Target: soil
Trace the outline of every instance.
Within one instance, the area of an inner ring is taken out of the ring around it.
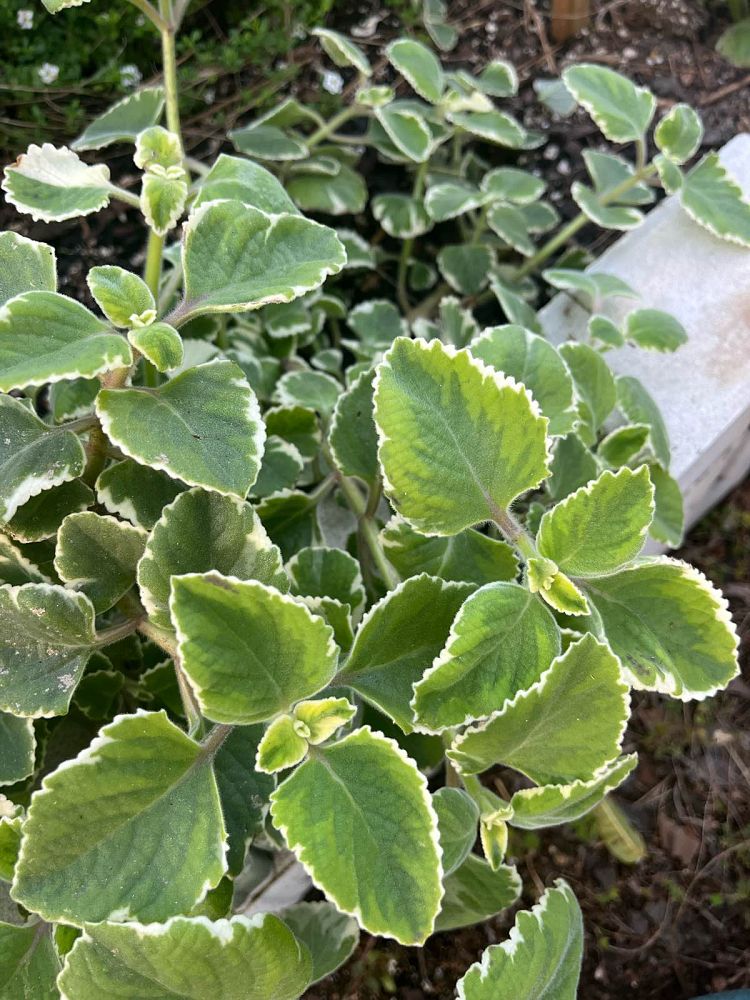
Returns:
[[[639,767],[616,797],[649,844],[646,859],[634,867],[618,862],[583,823],[510,842],[525,888],[519,906],[532,906],[545,886],[561,875],[571,883],[581,904],[586,932],[586,950],[580,989],[581,1000],[685,1000],[712,991],[750,986],[750,479],[693,529],[679,556],[695,564],[726,593],[742,639],[742,677],[712,701],[686,704],[637,693],[625,749],[639,751]],[[598,132],[583,113],[561,121],[538,104],[530,80],[554,76],[571,61],[593,60],[623,71],[655,91],[662,109],[684,100],[699,108],[706,127],[705,144],[715,148],[750,126],[750,75],[729,65],[714,50],[716,39],[729,22],[722,6],[691,0],[594,0],[592,25],[562,47],[549,42],[545,4],[531,0],[459,0],[449,5],[460,34],[459,46],[444,57],[445,64],[480,69],[491,57],[507,58],[518,66],[522,85],[510,108],[529,126],[545,131],[551,140],[542,157],[544,174],[563,215],[572,210],[565,200],[571,181],[584,174],[580,151],[599,142]],[[514,910],[476,927],[433,937],[421,951],[364,935],[355,957],[341,971],[306,993],[306,1000],[372,1000],[390,995],[407,1000],[455,998],[455,983],[486,946],[504,939],[513,920]],[[143,263],[139,238],[123,210],[115,206],[86,219],[52,225],[32,224],[5,205],[0,206],[0,225],[55,244],[58,251],[62,291],[88,301],[84,274],[94,264],[114,262],[136,267]],[[398,32],[398,22],[390,11],[366,3],[336,5],[328,25],[346,31],[356,25],[372,28],[358,43],[375,53]],[[217,152],[220,132],[247,113],[247,108],[231,107],[231,91],[216,98],[222,107],[222,128],[208,112],[187,121],[189,152]],[[305,100],[319,98],[318,49],[304,44],[292,56],[300,71],[292,87]],[[124,154],[111,157],[112,174],[126,186],[130,160]],[[605,238],[592,230],[587,248],[598,253]],[[257,69],[242,78],[243,87],[259,81]],[[388,71],[381,61],[377,72],[383,79]],[[490,780],[504,782],[501,771]]]

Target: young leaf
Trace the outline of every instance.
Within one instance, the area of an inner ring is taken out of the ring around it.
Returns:
[[[59,982],[64,997],[79,1000],[96,1000],[104,996],[169,998],[173,1000],[191,1000],[199,995],[224,1000],[241,996],[246,1000],[296,1000],[305,990],[310,980],[312,964],[307,948],[296,940],[291,930],[277,917],[270,914],[259,914],[250,918],[241,915],[214,921],[201,917],[173,916],[164,924],[112,923],[89,926],[68,955]]]
[[[178,332],[167,323],[159,322],[143,327],[138,327],[128,332],[128,339],[132,346],[161,372],[177,369],[183,363],[184,353],[183,342]]]
[[[613,572],[636,557],[643,546],[654,512],[654,489],[650,480],[648,468],[644,465],[634,472],[625,466],[615,473],[606,470],[599,478],[571,494],[543,516],[537,537],[537,547],[543,556],[554,561],[563,572],[575,577],[599,576]]]
[[[518,326],[507,325],[485,329],[470,345],[471,353],[489,366],[523,384],[532,395],[549,421],[549,434],[554,435],[564,435],[573,429],[576,417],[573,384],[569,371],[555,348],[545,339]]]
[[[703,126],[699,115],[688,104],[675,104],[656,126],[654,133],[654,139],[657,146],[670,160],[678,165],[684,163],[694,155],[700,146],[703,135]]]
[[[127,459],[108,466],[98,478],[96,484],[97,500],[108,511],[130,521],[137,526],[149,530],[154,526],[161,516],[163,508],[185,489],[184,485],[162,472]]]
[[[616,654],[621,657],[626,677],[635,688],[658,691],[683,700],[701,700],[726,686],[737,673],[737,636],[725,599],[697,569],[682,562],[662,557],[624,569],[613,575],[586,582],[585,588],[588,598],[598,612],[607,640]]]
[[[225,871],[225,832],[210,755],[167,719],[165,712],[150,713],[139,710],[135,715],[116,717],[82,753],[45,778],[29,809],[12,891],[14,898],[49,921],[58,920],[77,925],[111,919],[163,920],[200,902],[208,889],[218,883]]]
[[[55,292],[57,287],[55,250],[47,244],[34,241],[12,231],[0,232],[0,307],[16,296],[29,291],[42,291]]]
[[[511,825],[522,829],[535,830],[575,821],[599,804],[609,792],[620,786],[637,765],[637,756],[633,754],[619,758],[604,765],[588,780],[578,779],[566,785],[547,785],[519,790],[512,797],[510,803],[513,813],[508,821]]]
[[[38,921],[34,921],[17,926],[0,921],[0,955],[2,959],[3,982],[0,986],[0,1000],[53,1000],[59,996],[55,983],[60,967],[60,961],[51,936],[51,930]]]
[[[656,104],[654,96],[648,89],[637,86],[624,76],[606,67],[584,63],[569,67],[561,73],[563,81],[576,100],[591,116],[606,138],[615,143],[631,142],[642,138],[652,119]]]
[[[91,268],[88,272],[86,280],[92,296],[109,321],[116,327],[123,328],[134,326],[139,321],[146,323],[156,318],[156,304],[150,289],[139,276],[118,266],[104,265]]]
[[[551,614],[540,600],[525,588],[515,583],[493,583],[482,587],[465,601],[454,621],[445,647],[414,688],[413,708],[420,728],[435,732],[489,716],[510,699],[537,681],[560,651],[560,633]]]
[[[546,421],[525,389],[472,359],[467,350],[457,351],[436,341],[429,343],[398,338],[377,371],[375,394],[375,417],[380,439],[379,457],[385,475],[385,490],[401,514],[418,532],[448,536],[486,520],[509,506],[517,496],[538,485],[547,473]]]
[[[323,49],[335,65],[344,68],[352,66],[363,76],[368,78],[371,74],[371,69],[369,61],[360,47],[338,32],[328,29],[317,27],[310,33],[319,38]]]
[[[670,466],[670,445],[667,430],[658,406],[640,381],[632,376],[617,376],[616,384],[617,405],[631,423],[647,425],[650,429],[650,438],[655,457],[666,469]]]
[[[680,194],[682,206],[696,222],[718,237],[745,246],[750,246],[750,203],[744,197],[741,189],[724,167],[716,153],[709,153],[685,175]]]
[[[48,717],[66,714],[74,690],[95,643],[94,624],[94,608],[86,597],[58,586],[44,583],[31,583],[16,587],[0,585],[0,709],[15,715],[33,717]]]
[[[184,371],[157,389],[139,388],[102,390],[97,398],[96,410],[106,436],[125,454],[140,463],[162,471],[191,485],[243,498],[255,481],[260,465],[265,434],[257,400],[239,367],[230,361],[216,360]]]
[[[287,213],[299,214],[295,205],[278,180],[270,171],[248,159],[233,156],[221,153],[202,180],[192,207],[196,209],[206,202],[225,199],[240,201],[244,204],[271,214]]]
[[[271,775],[299,764],[307,754],[308,744],[304,737],[298,732],[299,726],[295,719],[288,715],[280,715],[273,720],[266,730],[258,746],[255,768],[259,772]]]
[[[626,322],[626,336],[640,347],[665,352],[671,352],[675,350],[687,341],[687,334],[682,325],[675,317],[662,311],[653,309],[637,309],[627,315]]]
[[[479,773],[500,762],[525,774],[537,783],[566,783],[590,776],[617,755],[629,713],[628,688],[622,678],[620,661],[607,647],[588,634],[566,649],[532,687],[521,691],[483,724],[469,729],[456,739],[448,755],[465,774]]]
[[[34,772],[36,744],[32,720],[0,712],[0,785],[9,785],[22,780]]]
[[[395,742],[365,726],[335,744],[323,747],[296,769],[273,793],[271,811],[273,822],[316,883],[343,913],[352,914],[369,933],[389,936],[406,945],[421,944],[432,931],[442,895],[440,856],[436,817],[423,775]]]
[[[0,390],[5,391],[81,377],[91,377],[105,371],[128,366],[132,363],[131,350],[126,340],[79,303],[55,292],[33,291],[18,296],[8,302],[0,312]]]
[[[141,188],[140,207],[147,225],[156,235],[163,236],[174,227],[184,211],[188,192],[188,185],[185,179],[185,174],[181,167],[170,167],[164,174],[155,167],[144,175]]]
[[[391,43],[386,49],[386,56],[394,67],[421,97],[433,104],[439,103],[444,89],[443,71],[439,61],[431,51],[421,43],[413,39],[402,38]]]
[[[433,148],[433,135],[423,117],[409,108],[400,107],[394,103],[376,109],[375,114],[377,120],[395,147],[404,155],[413,161],[422,162],[428,160]]]
[[[358,477],[371,487],[376,483],[379,476],[379,468],[377,454],[377,431],[373,417],[374,369],[368,369],[360,374],[346,391],[338,396],[331,419],[329,433],[329,443],[334,461],[339,471],[345,475]]]
[[[331,629],[321,618],[312,615],[304,604],[264,584],[211,573],[206,575],[191,574],[172,578],[171,615],[177,632],[179,652],[183,668],[193,686],[203,714],[214,721],[243,725],[266,720],[290,709],[295,702],[314,695],[329,683],[335,671],[338,652]]]
[[[583,950],[583,924],[580,908],[572,891],[564,881],[558,879],[554,888],[546,890],[539,902],[529,911],[519,911],[508,940],[485,950],[480,963],[475,963],[457,985],[459,1000],[539,1000],[543,997],[552,1000],[576,1000]]]
[[[281,918],[292,931],[297,940],[307,947],[312,959],[312,983],[318,982],[331,974],[348,960],[354,951],[359,941],[359,929],[355,920],[348,916],[339,912],[332,904],[322,901],[298,903],[282,911]]]
[[[466,582],[480,585],[502,580],[514,580],[518,571],[518,561],[511,546],[504,542],[482,534],[476,530],[468,529],[450,537],[424,536],[414,531],[407,522],[395,516],[380,534],[388,559],[403,579],[424,573],[450,581]]]
[[[526,565],[528,587],[532,593],[538,593],[542,599],[554,609],[567,615],[577,616],[589,614],[590,609],[585,597],[573,581],[560,571],[554,562],[545,558],[530,558]]]
[[[72,480],[83,473],[86,459],[84,450],[77,436],[72,431],[55,431],[42,421],[26,406],[16,398],[0,394],[0,521],[7,522],[32,498]]]
[[[472,588],[465,584],[450,583],[422,574],[406,581],[390,592],[369,610],[361,622],[352,650],[341,672],[340,681],[357,691],[369,702],[391,717],[406,734],[415,726],[410,704],[413,695],[412,686],[423,674],[445,643],[453,619]]]
[[[34,221],[61,221],[98,211],[107,205],[114,189],[109,180],[109,168],[103,164],[88,166],[70,149],[63,147],[58,149],[47,142],[40,146],[33,144],[11,165],[5,167],[2,185],[7,201],[23,213],[30,214]]]
[[[514,867],[502,865],[494,871],[486,861],[470,853],[461,866],[445,878],[444,887],[445,893],[435,927],[436,932],[447,931],[483,922],[515,903],[521,892],[521,880]]]
[[[476,839],[479,817],[479,808],[471,797],[462,788],[442,787],[433,796],[433,805],[437,814],[444,876],[449,876],[464,863],[472,848]]]
[[[106,111],[92,121],[81,135],[72,144],[72,149],[79,151],[98,150],[119,142],[134,142],[141,131],[159,123],[164,106],[165,96],[162,86],[144,88],[127,96],[114,104]]]
[[[59,529],[54,565],[59,576],[70,588],[86,595],[98,614],[114,606],[135,583],[137,563],[143,554],[147,536],[143,530],[109,516],[102,516],[89,510],[67,516]]]

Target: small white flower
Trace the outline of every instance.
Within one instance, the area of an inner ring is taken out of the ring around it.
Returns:
[[[216,93],[215,88],[211,87],[207,87],[203,94],[203,100],[205,104],[211,106],[214,102],[216,97]]]
[[[334,95],[341,94],[343,87],[343,77],[337,72],[330,70],[326,70],[323,74],[322,85],[323,89],[330,94]]]
[[[142,74],[137,66],[133,64],[122,65],[120,72],[120,79],[121,85],[125,88],[134,88],[142,81]]]
[[[17,25],[23,30],[31,30],[33,27],[34,12],[29,9],[20,9],[17,13]]]
[[[45,62],[38,68],[37,73],[42,83],[47,84],[51,84],[55,82],[59,75],[59,68],[57,65]]]

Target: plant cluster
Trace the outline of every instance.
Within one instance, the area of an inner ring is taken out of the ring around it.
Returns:
[[[567,69],[563,83],[612,143],[635,143],[635,163],[609,151],[586,155],[591,184],[572,187],[581,214],[561,228],[538,176],[488,159],[541,143],[495,103],[518,85],[512,66],[494,62],[480,75],[445,71],[427,46],[406,37],[387,48],[394,84],[373,84],[364,52],[332,30],[315,32],[335,64],[360,76],[353,102],[326,122],[291,98],[231,136],[241,156],[222,154],[207,167],[183,154],[177,102],[173,11],[138,1],[163,39],[164,88],[143,89],[92,123],[70,149],[33,145],[5,170],[5,196],[22,212],[47,223],[88,215],[114,199],[140,214],[149,232],[144,277],[116,265],[92,267],[87,280],[96,311],[58,292],[54,249],[11,232],[0,234],[0,577],[0,890],[4,997],[214,997],[292,1000],[350,956],[361,928],[408,944],[488,918],[518,900],[522,882],[508,855],[509,837],[598,813],[610,824],[617,818],[606,796],[632,773],[637,755],[622,751],[632,688],[688,700],[709,697],[737,675],[737,639],[722,595],[697,571],[679,560],[640,556],[647,535],[674,543],[683,531],[679,490],[669,474],[669,442],[656,405],[636,378],[614,378],[605,353],[624,344],[671,352],[686,336],[675,319],[642,305],[618,325],[606,315],[607,299],[635,294],[614,276],[588,270],[567,243],[587,223],[623,230],[638,224],[657,184],[677,193],[696,221],[727,238],[750,243],[750,210],[713,153],[686,170],[702,138],[698,115],[678,104],[655,127],[656,157],[646,155],[654,95],[605,68],[589,65]],[[457,984],[464,1000],[575,995],[582,950],[581,914],[570,887],[559,882]],[[241,913],[250,845],[293,850],[328,900],[250,919]],[[557,346],[545,338],[534,306],[546,283],[591,309],[586,339]],[[139,192],[115,184],[105,164],[80,158],[115,143],[133,144]],[[487,788],[479,776],[499,764],[519,774],[509,799]],[[359,228],[334,229],[302,214],[356,215]],[[377,157],[372,198],[357,167],[363,152]],[[501,308],[506,322],[481,329],[474,313]],[[76,0],[46,0],[55,11]]]

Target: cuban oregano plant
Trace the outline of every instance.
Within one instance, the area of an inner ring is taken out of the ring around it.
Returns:
[[[669,475],[669,439],[655,404],[637,379],[613,377],[604,353],[625,343],[669,352],[685,339],[677,321],[644,305],[617,322],[605,309],[633,291],[565,248],[586,222],[621,229],[637,224],[657,182],[679,195],[695,220],[728,238],[748,243],[750,210],[713,154],[686,171],[702,135],[696,113],[678,105],[655,126],[656,158],[646,154],[654,97],[609,70],[587,65],[566,70],[565,85],[613,143],[635,143],[635,163],[609,152],[588,154],[592,183],[572,189],[582,214],[538,244],[559,222],[539,178],[502,161],[541,142],[494,103],[517,87],[512,67],[496,61],[478,76],[444,71],[430,49],[410,38],[388,47],[393,83],[373,83],[362,50],[332,31],[316,32],[331,59],[358,74],[354,102],[327,121],[291,98],[232,136],[241,156],[222,154],[208,166],[184,155],[175,85],[174,37],[186,4],[137,2],[163,38],[164,86],[146,88],[114,106],[68,148],[33,145],[5,170],[5,198],[33,220],[58,223],[119,203],[148,229],[144,277],[120,264],[93,267],[86,277],[92,308],[58,291],[55,249],[10,231],[0,235],[0,781],[0,998],[295,998],[350,957],[361,929],[408,944],[491,917],[520,898],[514,831],[543,829],[596,811],[604,824],[620,822],[607,796],[633,772],[637,755],[623,749],[632,689],[701,700],[724,687],[737,673],[737,641],[724,598],[697,570],[675,559],[640,555],[648,535],[674,543],[683,531],[679,491]],[[581,910],[562,881],[548,891],[457,985],[465,1000],[575,995],[582,950]],[[326,899],[251,918],[244,911],[279,848],[294,852]],[[587,339],[554,346],[534,312],[545,281],[591,311]],[[392,179],[414,174],[411,192],[380,193],[370,201],[356,163],[372,149]],[[96,151],[130,143],[139,181],[115,183]],[[499,764],[515,774],[503,799],[480,776]],[[302,213],[357,216],[339,231]],[[76,1],[46,0],[53,12]]]

